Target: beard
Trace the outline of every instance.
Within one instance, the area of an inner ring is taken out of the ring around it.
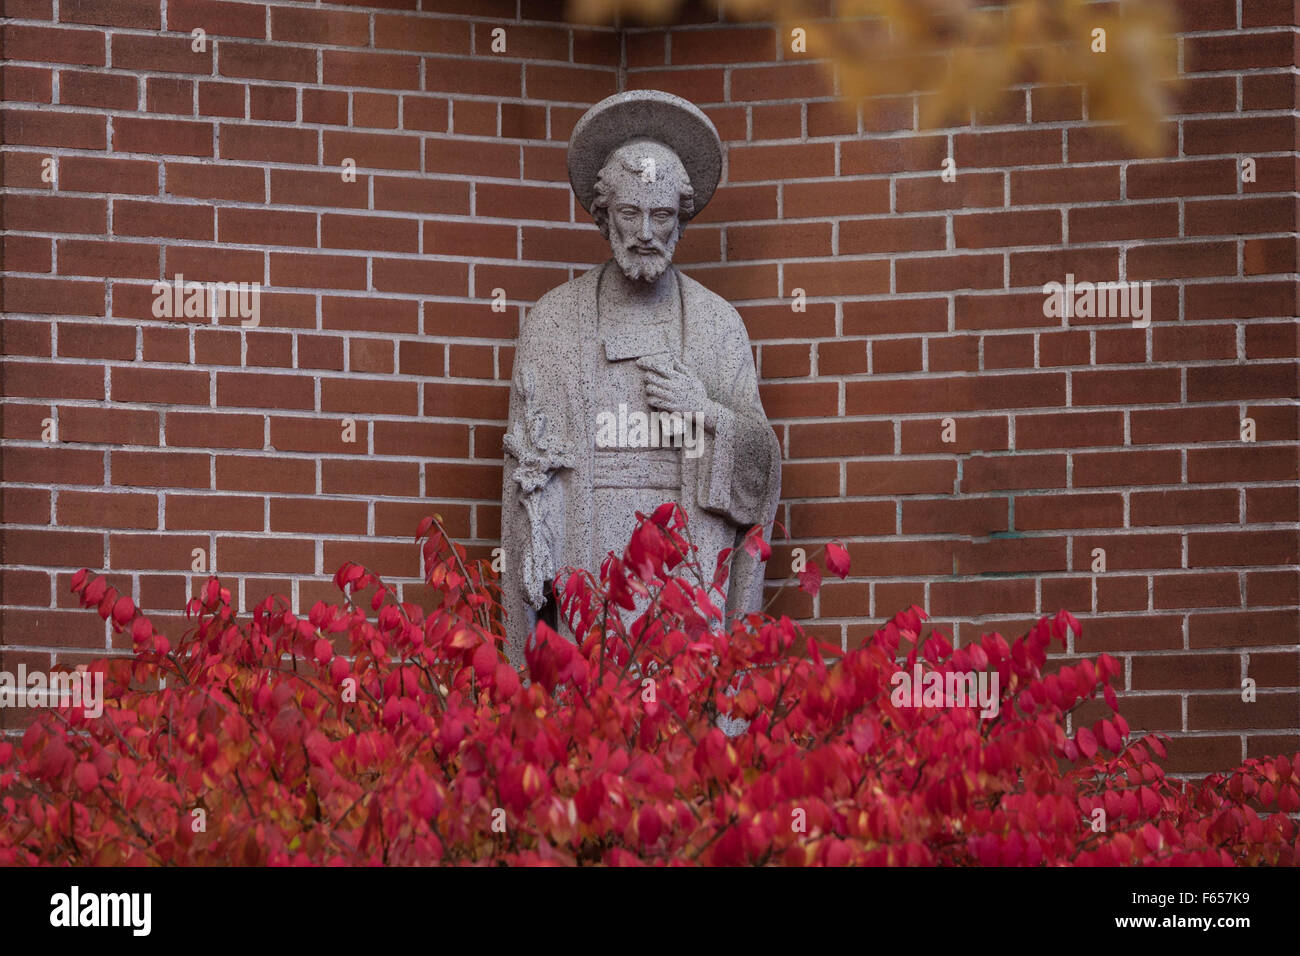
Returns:
[[[626,244],[618,242],[613,244],[614,257],[617,264],[628,279],[653,283],[663,274],[671,263],[671,251],[658,242],[652,240],[648,245],[654,248],[654,253],[637,252],[635,248],[644,244],[638,243]]]

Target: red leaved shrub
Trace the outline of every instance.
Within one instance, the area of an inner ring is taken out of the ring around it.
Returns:
[[[134,640],[134,658],[103,662],[108,698],[101,718],[69,706],[43,713],[18,744],[0,743],[0,864],[434,864],[1295,864],[1300,756],[1260,760],[1192,786],[1165,777],[1158,738],[1132,739],[1119,713],[1066,735],[1067,714],[1100,694],[1114,710],[1116,661],[1105,655],[1047,672],[1047,654],[1078,622],[1063,611],[1010,644],[995,633],[955,650],[937,632],[912,649],[926,614],[917,606],[901,612],[857,650],[830,655],[790,620],[754,615],[728,622],[720,609],[726,562],[709,578],[694,564],[681,511],[667,505],[640,523],[623,557],[608,559],[599,578],[571,572],[555,585],[577,644],[540,626],[521,673],[502,657],[499,597],[490,573],[429,518],[420,527],[427,579],[441,597],[430,610],[397,601],[391,588],[359,565],[345,565],[334,578],[344,598],[296,617],[281,598],[267,598],[241,621],[216,577],[187,608],[195,626],[172,643],[129,600],[83,570],[73,581],[76,594]],[[996,716],[981,717],[979,706],[918,706],[895,690],[905,674],[930,683],[956,675],[997,675]],[[847,553],[830,544],[825,562],[832,573],[847,574]],[[821,583],[815,567],[800,577],[808,591]],[[750,535],[745,547],[765,551],[761,537]]]

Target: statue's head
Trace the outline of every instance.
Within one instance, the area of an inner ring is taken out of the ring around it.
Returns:
[[[648,138],[639,138],[628,142],[613,151],[598,174],[591,214],[602,235],[609,240],[615,261],[629,279],[653,282],[667,269],[686,221],[694,214],[694,191],[686,170],[677,154],[663,144]]]
[[[720,180],[723,158],[721,141],[713,124],[698,107],[672,94],[651,90],[633,90],[613,95],[592,106],[575,125],[568,151],[569,177],[579,203],[590,212],[602,235],[609,239],[614,259],[629,278],[652,282],[666,271],[685,223],[705,208]]]

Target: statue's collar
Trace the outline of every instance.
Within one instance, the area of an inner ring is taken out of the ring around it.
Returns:
[[[668,331],[669,322],[641,323],[601,324],[598,317],[597,324],[607,361],[619,361],[673,352],[672,344]],[[669,265],[678,293],[678,318],[684,339],[686,324],[685,285],[681,274],[674,265]],[[592,288],[593,304],[599,317],[598,290],[606,269],[617,266],[612,259],[594,271],[596,275]]]

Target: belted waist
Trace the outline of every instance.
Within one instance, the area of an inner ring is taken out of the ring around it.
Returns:
[[[680,489],[682,478],[680,450],[671,448],[630,448],[626,449],[597,449],[594,454],[593,466],[594,488],[621,488],[670,489],[676,491]]]

